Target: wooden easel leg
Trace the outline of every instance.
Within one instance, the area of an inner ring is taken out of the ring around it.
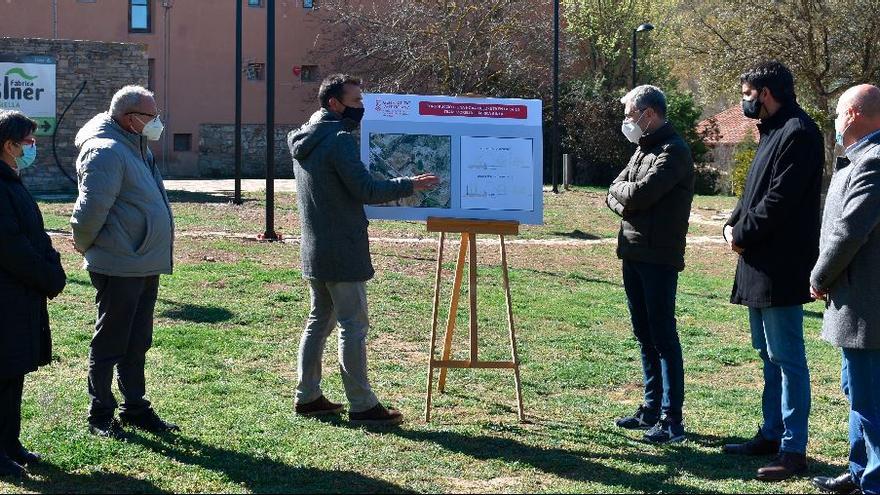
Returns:
[[[475,364],[478,360],[478,337],[477,292],[477,256],[476,233],[469,233],[470,253],[469,278],[470,319],[470,362]]]
[[[440,286],[442,270],[442,264],[444,251],[445,233],[441,231],[438,246],[438,250],[435,283],[435,289],[432,316],[432,324],[427,384],[427,391],[425,409],[425,421],[429,423],[430,417],[433,387],[434,358],[435,356],[437,331],[438,327],[439,305]]]
[[[468,238],[466,234],[462,234],[453,286],[452,296],[447,324],[442,360],[446,361],[450,359],[453,334],[457,318],[457,313],[459,305],[465,260],[468,252]],[[438,391],[444,394],[447,372],[447,368],[441,368],[438,383]]]
[[[525,417],[520,373],[515,330],[509,279],[509,273],[505,240],[503,235],[500,236],[501,241],[500,245],[501,251],[503,279],[503,283],[505,291],[511,347],[512,357],[514,364],[515,383],[516,389],[519,419],[521,422],[525,422]]]

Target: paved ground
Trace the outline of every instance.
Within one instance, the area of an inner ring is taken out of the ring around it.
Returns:
[[[182,180],[166,179],[164,182],[167,190],[209,193],[234,193],[234,179],[221,179],[217,180],[203,179],[190,179]],[[253,192],[265,190],[266,181],[263,179],[242,179],[242,190],[245,192]],[[295,192],[295,179],[275,179],[275,192]]]

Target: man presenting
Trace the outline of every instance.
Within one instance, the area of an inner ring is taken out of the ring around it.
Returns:
[[[297,198],[302,228],[301,254],[303,277],[310,281],[311,309],[300,343],[298,366],[299,380],[296,393],[296,413],[302,415],[336,414],[342,410],[342,405],[328,401],[321,390],[322,355],[328,336],[339,323],[339,359],[345,393],[350,404],[349,419],[355,424],[398,424],[404,419],[399,411],[385,408],[373,393],[367,375],[366,337],[369,326],[366,283],[374,274],[369,251],[368,225],[363,206],[396,200],[435,186],[439,178],[429,174],[389,180],[375,180],[361,161],[357,143],[352,133],[359,125],[364,112],[360,79],[336,73],[324,79],[319,91],[321,107],[306,124],[288,136],[297,182]]]

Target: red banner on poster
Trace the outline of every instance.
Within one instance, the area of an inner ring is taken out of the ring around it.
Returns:
[[[528,119],[528,107],[523,105],[460,103],[421,101],[419,104],[419,114],[425,116],[458,117],[472,117],[489,118],[512,119]]]

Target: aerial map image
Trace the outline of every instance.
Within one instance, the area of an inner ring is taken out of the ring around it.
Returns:
[[[440,184],[433,190],[415,193],[413,196],[377,206],[399,206],[423,208],[451,208],[451,136],[408,134],[393,134],[371,133],[369,138],[370,156],[370,170],[375,177],[385,179],[412,176],[431,172],[440,178]]]

